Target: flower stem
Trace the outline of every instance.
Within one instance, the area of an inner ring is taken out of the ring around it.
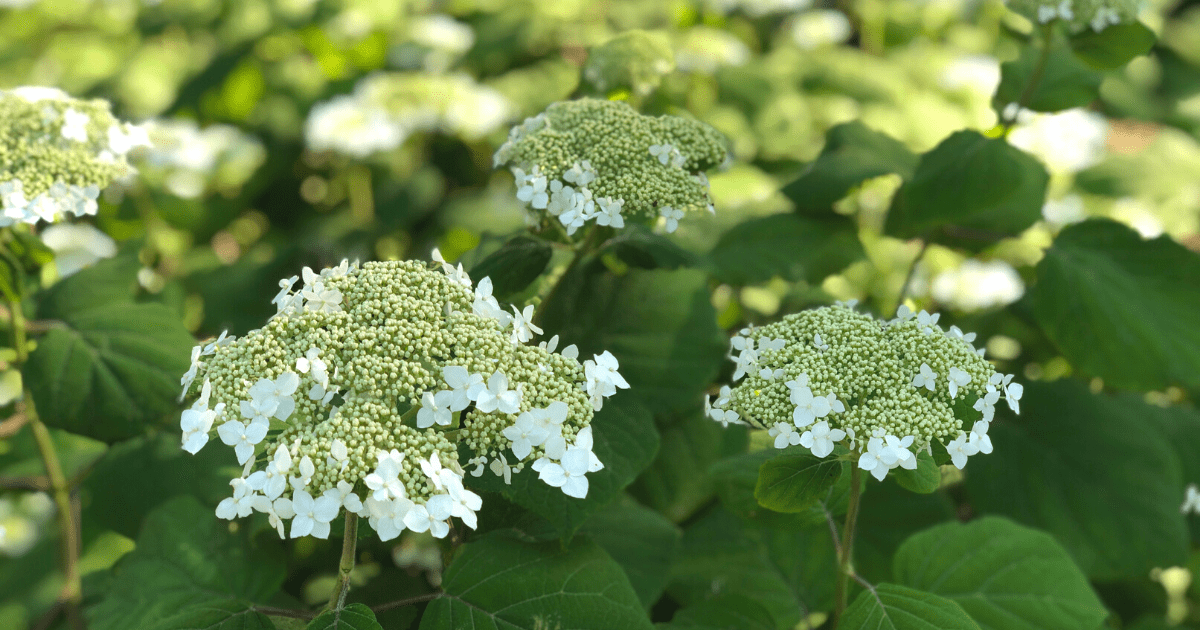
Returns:
[[[924,256],[930,244],[929,239],[923,239],[921,247],[910,266],[900,289],[895,305],[890,311],[893,315],[903,302],[913,278],[918,264]]]
[[[846,608],[848,596],[848,581],[854,573],[852,558],[852,549],[855,529],[861,497],[861,471],[853,461],[851,467],[852,474],[850,496],[840,546],[839,566],[835,594],[835,608],[833,629],[836,630]]]
[[[586,255],[597,249],[601,241],[598,236],[600,230],[593,226],[586,237],[572,248],[572,258],[568,264],[536,307],[532,320],[533,324],[540,324],[543,316],[545,308],[559,290],[564,280],[570,274]]]
[[[1053,42],[1053,22],[1046,22],[1041,30],[1043,48],[1031,75],[1020,96],[1016,107],[1003,122],[1003,135],[1007,136],[1008,131],[1016,124],[1019,113],[1028,106],[1047,69]]]
[[[349,588],[349,581],[351,573],[355,565],[355,558],[358,523],[358,516],[354,513],[347,510],[345,518],[345,528],[342,553],[340,563],[337,583],[329,601],[328,608],[332,610],[340,610],[344,608],[345,598]]]

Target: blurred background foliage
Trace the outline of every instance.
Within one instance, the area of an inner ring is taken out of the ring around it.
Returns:
[[[710,274],[690,279],[707,288],[719,327],[730,330],[835,299],[859,299],[876,313],[890,313],[921,243],[885,236],[885,219],[903,170],[884,166],[830,194],[835,216],[804,213],[813,192],[785,187],[821,159],[839,157],[825,139],[830,128],[853,120],[898,140],[911,152],[925,152],[964,127],[995,138],[1004,105],[1000,63],[1017,60],[1034,27],[993,0],[847,0],[813,5],[807,0],[445,0],[0,0],[0,86],[54,85],[78,96],[108,98],[120,118],[147,122],[155,147],[139,156],[140,177],[105,192],[95,222],[46,227],[41,234],[57,258],[42,270],[47,283],[94,264],[136,267],[140,300],[166,303],[198,338],[256,328],[270,315],[278,278],[343,260],[427,258],[432,247],[472,267],[525,227],[510,174],[492,170],[492,155],[512,126],[555,101],[585,95],[627,100],[644,112],[694,116],[727,136],[731,160],[711,180],[717,213],[684,220],[671,240]],[[1035,323],[1025,290],[1056,233],[1089,217],[1111,217],[1148,238],[1162,235],[1200,252],[1200,2],[1151,0],[1139,18],[1160,37],[1150,53],[1113,72],[1075,71],[1085,96],[1072,110],[1022,115],[1009,140],[1044,161],[1050,177],[1042,220],[1014,236],[978,247],[930,246],[914,272],[909,297],[979,336],[1002,370],[1032,381],[1077,376],[1095,394],[1110,386],[1063,357]],[[229,473],[211,450],[193,459],[179,452],[168,421],[165,429],[112,445],[63,434],[71,467],[92,472],[82,491],[85,585],[96,594],[115,559],[132,549],[145,513],[174,494],[195,494],[211,507],[225,494]],[[629,492],[656,512],[687,570],[666,589],[656,621],[696,598],[690,579],[704,574],[705,535],[736,529],[727,511],[705,511],[724,483],[708,474],[709,463],[746,450],[746,436],[703,419],[696,408],[673,401],[656,410],[660,454]],[[29,628],[55,599],[53,508],[41,493],[0,493],[0,522],[9,530],[0,552],[0,629]],[[395,549],[376,543],[358,574],[356,596],[425,592],[441,579],[436,547],[413,536]],[[900,507],[884,489],[871,494],[863,525],[902,513],[903,528],[863,543],[864,566],[882,565],[907,533],[943,519],[956,506],[940,494]],[[332,580],[337,545],[305,539],[291,542],[282,605],[322,600]],[[1102,593],[1120,625],[1165,607],[1168,593],[1146,573],[1117,572]],[[390,138],[372,137],[355,99],[372,89],[389,101]],[[772,258],[770,246],[746,261],[745,246],[793,236],[809,250],[802,265]],[[0,472],[13,475],[30,447],[0,427]],[[1156,384],[1145,399],[1163,407],[1195,400],[1196,390]],[[719,552],[734,557],[799,544],[757,532],[750,547]],[[10,405],[19,391],[11,371],[0,377],[0,402]],[[384,627],[406,628],[416,613],[405,607],[392,612]],[[827,166],[836,174],[879,154],[870,151]],[[605,261],[612,269],[639,265],[619,253]],[[763,567],[790,580],[790,567]],[[488,519],[504,511],[489,498]]]

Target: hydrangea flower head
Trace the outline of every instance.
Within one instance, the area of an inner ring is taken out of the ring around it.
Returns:
[[[974,337],[955,328],[943,333],[934,314],[916,313],[902,306],[896,318],[885,322],[854,310],[848,303],[787,315],[782,321],[742,331],[731,340],[731,359],[738,363],[733,385],[710,406],[709,416],[726,424],[729,413],[752,427],[769,430],[777,449],[800,443],[818,457],[829,456],[839,442],[858,455],[858,466],[881,480],[895,467],[916,468],[916,452],[940,443],[955,465],[961,469],[970,455],[992,452],[987,430],[1001,395],[1016,412],[1023,388],[1009,376],[998,374],[971,344]]]
[[[663,76],[675,69],[674,55],[664,34],[631,29],[590,50],[583,72],[583,77],[602,94],[607,94],[614,90],[626,90],[638,96],[646,96],[660,85]]]
[[[518,199],[528,205],[530,222],[560,221],[570,235],[590,221],[615,227],[623,226],[627,219],[651,224],[661,219],[671,232],[685,212],[712,209],[712,200],[704,172],[724,162],[726,155],[723,139],[714,129],[698,121],[674,116],[645,116],[623,102],[582,99],[552,104],[546,111],[516,127],[494,156],[495,166],[509,166],[516,179]]]
[[[115,180],[132,172],[125,156],[136,146],[150,146],[143,128],[119,121],[113,117],[107,101],[74,99],[54,88],[23,87],[0,92],[0,227],[22,222],[33,224],[39,221],[53,222],[68,214],[79,216],[96,213],[98,193]]]
[[[1088,29],[1099,33],[1109,26],[1136,20],[1142,4],[1139,0],[1008,0],[1007,5],[1014,11],[1039,24],[1060,20],[1068,24],[1072,31],[1078,32]]]
[[[282,537],[286,519],[292,519],[291,536],[327,536],[329,522],[344,508],[368,519],[382,539],[391,539],[405,529],[446,536],[452,515],[472,527],[482,500],[463,486],[465,467],[459,460],[460,444],[473,455],[466,463],[477,477],[488,466],[506,480],[533,461],[538,468],[559,466],[573,475],[569,484],[561,474],[546,481],[572,496],[586,495],[586,473],[594,471],[590,421],[605,399],[625,384],[610,353],[581,363],[573,345],[556,354],[557,337],[547,346],[526,343],[537,327],[525,325],[522,336],[511,333],[512,320],[481,297],[468,275],[435,255],[435,265],[413,261],[346,264],[316,272],[305,267],[301,278],[285,279],[274,301],[279,312],[264,326],[236,340],[226,336],[193,350],[192,367],[182,380],[185,394],[200,391],[200,397],[181,419],[185,450],[197,452],[214,432],[245,468],[217,514],[230,519],[251,510],[267,513]],[[581,473],[576,459],[589,463]]]

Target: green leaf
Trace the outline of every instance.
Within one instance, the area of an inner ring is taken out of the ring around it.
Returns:
[[[21,299],[23,293],[19,275],[21,272],[15,268],[14,263],[10,260],[9,256],[6,252],[4,256],[0,256],[0,297],[4,298],[6,302],[11,303]]]
[[[1115,70],[1122,67],[1133,59],[1149,52],[1155,43],[1156,37],[1152,31],[1139,21],[1131,21],[1108,26],[1103,31],[1097,32],[1091,29],[1086,29],[1070,37],[1070,45],[1075,54],[1087,64],[1101,70]]]
[[[1160,408],[1155,406],[1140,405],[1130,394],[1128,404],[1144,409],[1144,417],[1161,431],[1178,455],[1182,469],[1184,483],[1200,482],[1200,413],[1193,408],[1179,407]],[[1192,535],[1192,541],[1200,541],[1200,518],[1190,515],[1187,519]],[[1185,487],[1176,488],[1180,497],[1185,495]]]
[[[102,442],[56,429],[49,429],[54,448],[65,476],[70,480],[87,470],[104,455],[108,447]],[[31,428],[24,428],[6,442],[7,449],[0,455],[0,476],[7,477],[34,476],[43,476],[47,473]]]
[[[675,525],[656,512],[640,505],[626,496],[612,503],[589,519],[580,530],[603,548],[623,569],[644,607],[649,608],[660,598],[668,583],[672,564],[678,550],[682,533]]]
[[[998,138],[987,138],[975,131],[963,130],[954,133],[921,158],[914,174],[896,193],[886,220],[885,233],[901,238],[928,237],[948,244],[978,248],[1005,237],[1017,235],[1040,219],[1048,180],[1048,173],[1038,160]]]
[[[912,471],[901,468],[896,469],[893,473],[893,477],[900,486],[910,491],[920,494],[928,494],[934,492],[941,486],[941,471],[933,456],[923,450],[917,454],[918,467]]]
[[[1089,577],[1098,580],[1141,579],[1155,566],[1177,566],[1185,563],[1188,538],[1186,523],[1180,511],[1183,484],[1180,463],[1170,443],[1146,420],[1149,406],[1134,399],[1092,395],[1083,384],[1067,381],[1027,384],[1021,403],[1023,413],[1018,420],[999,419],[989,432],[994,445],[994,454],[972,458],[967,475],[967,491],[977,512],[1003,515],[1055,535]]]
[[[874,592],[863,591],[847,609],[839,626],[839,630],[978,630],[979,626],[956,603],[933,594],[911,589],[903,586],[885,583],[877,586]]]
[[[683,249],[668,238],[652,232],[640,225],[631,224],[607,242],[602,252],[612,254],[628,265],[643,269],[659,269],[670,270],[696,266],[699,262],[698,257],[693,253]]]
[[[1086,578],[1063,548],[1049,535],[997,517],[986,517],[967,523],[947,523],[912,536],[897,551],[894,562],[894,579],[902,585],[936,594],[956,602],[985,630],[1096,630],[1107,617],[1107,612]]]
[[[10,231],[14,239],[7,245],[9,249],[19,260],[26,270],[35,270],[56,259],[53,251],[36,235],[18,230]]]
[[[1071,51],[1062,34],[1056,31],[1053,37],[1045,70],[1027,99],[1022,98],[1042,57],[1044,49],[1040,46],[1022,46],[1019,59],[1001,64],[1001,80],[993,101],[996,111],[1001,112],[1012,103],[1024,102],[1026,108],[1040,112],[1053,112],[1087,105],[1098,97],[1103,75],[1084,64]]]
[[[892,570],[894,553],[908,537],[920,531],[955,518],[955,506],[943,493],[915,494],[903,488],[891,478],[894,471],[881,483],[870,481],[864,494],[860,508],[854,547],[856,570],[870,582],[893,581]]]
[[[642,605],[621,568],[597,544],[578,536],[565,548],[556,542],[542,543],[524,542],[498,532],[462,547],[445,572],[442,585],[445,595],[430,602],[421,620],[420,630],[456,630],[460,628],[541,630],[556,627],[624,630],[651,629],[651,625]]]
[[[285,577],[284,563],[266,550],[251,548],[242,537],[232,535],[227,526],[216,518],[211,507],[203,506],[192,497],[179,497],[163,505],[149,516],[135,548],[114,567],[112,581],[96,605],[88,610],[89,626],[94,630],[138,630],[269,629],[274,627],[266,615],[252,610],[253,603],[264,601],[277,593]]]
[[[183,327],[176,313],[159,304],[114,304],[60,314],[65,326],[52,328],[40,341],[25,367],[24,374],[42,419],[48,424],[91,437],[111,442],[142,433],[146,424],[176,410],[180,377],[188,367],[188,354],[194,341]]]
[[[667,412],[694,405],[715,377],[725,358],[727,343],[716,323],[716,315],[710,301],[707,275],[697,270],[664,271],[632,269],[620,276],[607,272],[602,264],[594,261],[583,263],[565,277],[545,308],[543,323],[546,336],[559,333],[563,344],[577,343],[582,359],[609,350],[619,360],[621,373],[631,385],[631,393],[640,397],[653,413]]]
[[[776,457],[763,463],[759,470],[754,495],[759,504],[774,511],[785,513],[798,513],[808,511],[827,495],[842,473],[842,463],[836,459],[818,458],[808,453],[794,453]]]
[[[572,535],[588,517],[617,497],[653,460],[659,445],[659,437],[651,416],[639,402],[628,394],[621,394],[605,401],[604,408],[593,417],[593,451],[605,466],[601,471],[588,474],[589,487],[586,499],[578,499],[565,495],[560,488],[549,486],[538,478],[538,473],[528,466],[512,476],[511,485],[505,485],[499,477],[486,473],[472,484],[486,490],[503,493],[505,497],[547,519],[564,537]]]
[[[1063,229],[1037,267],[1038,280],[1032,295],[1034,314],[1042,328],[1071,364],[1087,374],[1100,377],[1115,387],[1138,390],[1160,389],[1173,384],[1200,386],[1200,326],[1196,326],[1196,314],[1200,312],[1200,257],[1166,236],[1146,241],[1130,228],[1108,220],[1091,220]]]
[[[504,299],[522,291],[544,271],[552,256],[552,247],[544,241],[524,236],[520,236],[509,241],[470,269],[469,273],[476,283],[484,277],[490,277],[493,285],[493,294],[499,299]]]
[[[360,603],[348,604],[345,608],[335,611],[331,610],[323,613],[307,625],[307,630],[383,630],[370,608]]]
[[[835,202],[843,198],[854,187],[866,180],[880,176],[895,173],[906,179],[911,176],[918,160],[904,144],[883,133],[871,129],[857,121],[834,126],[827,132],[825,145],[821,153],[800,177],[782,189],[783,194],[793,201],[798,211],[813,214],[828,213]]]
[[[143,267],[134,251],[124,250],[116,257],[102,260],[52,285],[43,292],[38,301],[38,317],[42,319],[60,319],[92,308],[120,303],[132,303],[139,290],[136,274]]]
[[[776,626],[769,612],[751,598],[739,595],[724,595],[711,600],[706,600],[678,611],[670,623],[657,625],[658,630],[775,630]]]
[[[751,219],[735,226],[724,234],[709,253],[712,272],[722,282],[737,285],[761,283],[778,276],[788,280],[805,280],[812,284],[819,284],[822,279],[845,268],[852,262],[865,256],[854,222],[848,217],[811,218],[791,213],[786,213]]]
[[[726,508],[755,524],[772,527],[792,528],[826,523],[826,511],[835,516],[844,515],[848,502],[851,478],[849,462],[838,462],[840,470],[833,485],[820,494],[817,501],[799,513],[785,513],[767,508],[755,497],[761,470],[766,463],[780,457],[809,454],[809,450],[799,446],[792,446],[782,450],[767,448],[726,458],[714,464],[709,471],[713,479],[717,492]]]

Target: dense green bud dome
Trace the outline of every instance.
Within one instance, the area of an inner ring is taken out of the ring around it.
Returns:
[[[1089,29],[1099,32],[1111,25],[1135,21],[1144,3],[1140,0],[1008,0],[1007,4],[1009,8],[1036,23],[1044,24],[1060,19],[1067,23],[1074,32]]]
[[[664,34],[634,30],[621,34],[590,50],[583,72],[583,77],[603,95],[618,90],[626,90],[638,96],[646,96],[660,85],[663,76],[671,72],[675,66],[673,52]]]
[[[733,387],[724,390],[708,412],[713,418],[726,423],[735,421],[770,430],[778,449],[801,443],[821,458],[832,452],[834,444],[843,441],[866,459],[860,465],[882,479],[891,468],[916,466],[913,452],[941,442],[961,469],[968,455],[992,450],[986,431],[1002,391],[1015,411],[1023,388],[997,372],[971,344],[974,334],[964,334],[955,327],[944,333],[937,324],[938,315],[914,314],[904,306],[896,319],[881,322],[846,305],[816,309],[786,316],[782,321],[744,331],[732,340],[731,358],[737,363]]]
[[[252,509],[270,514],[282,533],[282,519],[302,512],[294,504],[314,501],[320,510],[311,533],[307,521],[293,522],[292,535],[321,534],[340,507],[367,516],[383,538],[392,538],[405,528],[445,535],[452,514],[473,527],[480,499],[461,485],[465,467],[459,462],[458,445],[465,445],[474,455],[465,465],[476,477],[487,468],[506,478],[530,461],[545,481],[572,496],[586,496],[586,474],[603,467],[591,453],[590,419],[617,387],[627,387],[609,353],[581,363],[573,346],[555,354],[556,339],[541,346],[525,345],[539,329],[531,323],[532,307],[506,314],[491,295],[491,281],[484,277],[475,288],[461,266],[431,270],[428,263],[408,261],[342,265],[317,274],[305,267],[302,290],[292,292],[296,277],[282,281],[275,302],[280,310],[264,327],[236,340],[224,337],[194,350],[192,369],[183,378],[184,394],[199,392],[199,401],[182,416],[183,448],[194,453],[208,441],[212,429],[246,467],[241,478],[233,480],[234,496],[217,509],[221,517],[246,516]]]
[[[712,128],[697,121],[679,117],[641,115],[624,102],[584,99],[552,104],[546,111],[516,127],[494,156],[495,166],[508,165],[516,176],[518,199],[530,205],[530,221],[535,224],[554,219],[563,223],[569,235],[589,221],[620,229],[627,217],[647,223],[662,219],[668,232],[674,231],[685,212],[713,208],[705,171],[725,162],[726,154],[722,137]]]
[[[114,119],[107,101],[74,99],[54,88],[22,87],[0,93],[0,227],[20,222],[56,221],[68,212],[79,216],[96,213],[98,194],[116,179],[132,172],[125,157],[135,146],[150,146],[145,131],[138,127]]]

